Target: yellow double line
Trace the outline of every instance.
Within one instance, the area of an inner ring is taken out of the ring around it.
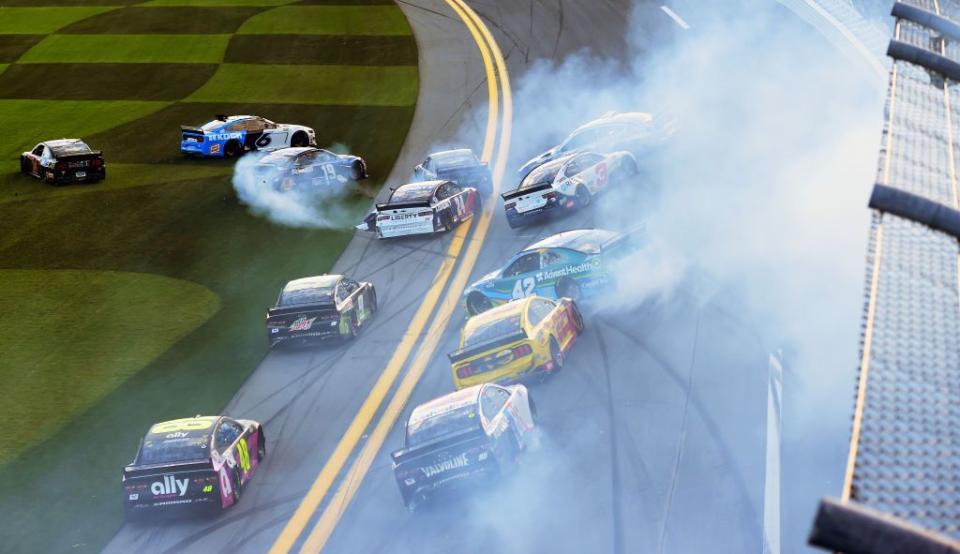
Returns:
[[[485,138],[481,158],[492,164],[493,186],[492,199],[481,214],[455,277],[415,355],[408,371],[357,457],[342,479],[341,483],[304,542],[300,552],[318,552],[322,550],[353,497],[418,382],[435,350],[466,285],[489,229],[499,188],[506,166],[511,134],[512,104],[509,79],[502,53],[484,23],[463,0],[445,0],[465,24],[476,44],[482,57],[486,76],[489,105]],[[445,257],[433,280],[433,284],[384,370],[328,460],[270,550],[272,554],[289,552],[308,525],[379,409],[407,360],[449,280],[473,222],[471,221],[457,228]],[[498,143],[497,132],[502,93],[502,122]]]

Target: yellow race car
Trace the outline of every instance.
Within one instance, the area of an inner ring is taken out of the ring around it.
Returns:
[[[451,362],[455,387],[459,389],[486,382],[506,383],[515,382],[534,374],[554,372],[562,368],[564,357],[583,328],[583,318],[573,299],[565,298],[556,301],[538,296],[529,296],[493,308],[468,319],[461,334],[460,349],[448,355]]]

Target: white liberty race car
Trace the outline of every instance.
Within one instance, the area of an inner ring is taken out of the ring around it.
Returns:
[[[609,187],[623,182],[637,175],[638,167],[633,155],[625,150],[608,154],[585,152],[571,154],[555,159],[536,168],[523,179],[517,189],[501,194],[509,226],[514,228],[550,217],[561,215],[590,204],[593,197]]]
[[[290,124],[279,124],[259,116],[243,115],[217,115],[215,119],[198,127],[190,126],[181,126],[181,153],[188,156],[211,157],[235,157],[245,152],[254,150],[269,151],[287,147],[299,147],[316,146],[315,130],[307,126]]]
[[[660,143],[671,133],[672,120],[664,117],[655,119],[652,114],[641,112],[608,112],[599,118],[580,126],[558,145],[525,163],[518,171],[520,177],[525,176],[538,167],[548,162],[570,154],[587,150],[603,153],[608,153],[625,150],[638,155],[647,147]]]
[[[477,189],[472,187],[463,187],[451,181],[437,180],[405,184],[393,190],[387,202],[376,204],[375,209],[355,229],[376,232],[379,239],[411,235],[428,234],[452,230],[455,226],[480,212],[481,202]]]

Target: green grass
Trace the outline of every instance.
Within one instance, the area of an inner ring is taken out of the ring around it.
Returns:
[[[149,7],[178,6],[224,7],[225,6],[277,6],[294,3],[298,0],[151,0],[140,5]]]
[[[45,35],[32,35],[24,34],[22,35],[0,35],[0,62],[14,62],[25,52],[38,42],[43,39]]]
[[[408,106],[415,104],[417,94],[417,68],[405,66],[336,66],[224,64],[208,82],[185,100],[195,102],[253,102],[304,103],[338,105]],[[286,83],[286,87],[264,86],[264,83]]]
[[[114,7],[101,7],[73,6],[71,7],[0,7],[0,34],[46,34],[51,33],[71,23],[115,9]]]
[[[343,35],[347,34],[366,35],[407,35],[412,33],[407,21],[401,12],[394,6],[286,6],[266,11],[247,20],[239,29],[237,33],[258,34],[326,34]]]
[[[165,102],[135,101],[57,101],[35,100],[0,100],[0,128],[6,129],[1,154],[2,159],[12,160],[22,152],[31,149],[38,141],[53,138],[84,138],[123,123],[136,120],[159,110],[169,104]],[[15,171],[17,167],[8,163],[6,170]],[[90,143],[94,148],[99,146],[95,143]]]
[[[258,7],[142,7],[135,6],[123,8],[77,22],[58,30],[61,33],[98,34],[232,34],[244,21],[266,8]]]
[[[12,64],[0,78],[0,98],[66,100],[179,100],[204,85],[218,69],[217,64],[174,64],[164,63],[142,64],[66,64],[32,63],[28,64]]]
[[[223,60],[228,63],[287,64],[302,64],[306,59],[312,63],[326,65],[416,65],[418,61],[416,43],[412,35],[400,36],[320,35],[235,35],[231,40]],[[264,43],[270,44],[270,48],[263,48]]]
[[[220,63],[232,35],[76,35],[54,34],[48,36],[24,54],[18,63]]]
[[[6,346],[4,356],[0,357],[0,378],[5,384],[4,401],[0,406],[0,420],[7,422],[0,430],[0,466],[61,427],[107,394],[213,315],[219,308],[219,298],[206,288],[193,283],[154,275],[98,271],[0,270],[0,305],[5,306],[0,328]]]

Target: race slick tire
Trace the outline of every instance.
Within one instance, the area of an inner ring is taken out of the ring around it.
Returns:
[[[235,140],[231,140],[226,143],[223,152],[223,156],[226,158],[234,158],[240,155],[242,148],[239,142]]]
[[[352,313],[350,317],[350,322],[347,333],[344,337],[344,341],[351,341],[357,338],[359,325],[358,324],[358,319],[355,313]]]
[[[20,162],[20,170],[22,174],[24,174],[28,175],[32,177],[32,174],[29,168],[28,162],[21,155]]]
[[[558,297],[564,298],[569,298],[575,301],[580,299],[581,293],[579,285],[571,279],[565,277],[560,279],[556,286],[556,292]]]
[[[304,147],[309,146],[309,139],[307,135],[302,131],[297,131],[291,139],[291,147]]]
[[[486,296],[479,292],[474,291],[469,294],[466,301],[467,307],[467,311],[472,315],[476,315],[490,309],[492,305],[491,301]]]
[[[355,161],[351,167],[351,172],[350,179],[353,181],[358,181],[364,178],[364,171],[361,162]]]
[[[534,402],[533,396],[528,393],[528,404],[531,416],[532,421],[536,424],[538,420],[538,415],[535,400]]]
[[[581,312],[578,306],[575,301],[571,305],[571,312],[572,310],[574,324],[578,335],[582,333],[585,326],[583,317]]]
[[[236,469],[232,474],[233,486],[233,498],[234,500],[233,505],[236,505],[240,500],[242,492],[241,491],[241,481],[239,473]]]
[[[448,211],[444,211],[439,217],[439,223],[441,232],[449,232],[453,230],[454,226],[453,218]]]
[[[552,372],[557,372],[563,367],[564,359],[563,352],[555,338],[550,338],[550,348]]]
[[[266,448],[266,439],[264,434],[262,428],[260,428],[259,433],[259,441],[257,451],[257,461],[260,462],[265,458],[267,453]]]
[[[592,200],[592,197],[589,191],[585,187],[581,185],[576,190],[576,201],[577,207],[582,208],[589,206]]]
[[[370,309],[369,307],[371,313],[376,313],[378,310],[378,303],[376,289],[373,287],[371,287],[370,296],[371,300],[370,301]]]

